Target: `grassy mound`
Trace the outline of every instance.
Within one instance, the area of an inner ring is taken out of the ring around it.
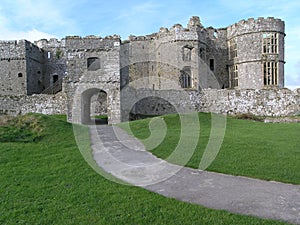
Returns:
[[[24,115],[15,117],[7,116],[1,116],[0,119],[0,142],[33,142],[38,140],[43,136],[43,132],[44,128],[42,121],[42,116],[38,116],[31,114],[27,114],[29,115]]]

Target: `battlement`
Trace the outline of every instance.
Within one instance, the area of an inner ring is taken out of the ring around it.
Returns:
[[[18,40],[20,41],[14,40],[10,40],[8,41],[0,41],[0,59],[5,60],[21,59],[25,58],[26,50],[26,43],[29,43],[25,40]]]
[[[91,35],[91,36],[82,37],[78,36],[67,36],[65,39],[65,46],[67,50],[76,49],[87,49],[85,50],[94,49],[111,49],[119,46],[121,42],[120,37],[119,35],[112,35],[104,37],[104,38],[96,36]]]
[[[60,40],[59,40],[55,38],[52,38],[48,40],[47,39],[43,39],[33,42],[40,48],[56,48],[63,47],[64,45],[64,39]]]
[[[227,30],[228,34],[228,38],[229,38],[247,33],[260,32],[265,32],[269,31],[270,32],[274,31],[275,32],[279,32],[284,34],[285,26],[284,21],[281,21],[283,20],[272,17],[263,18],[265,17],[260,17],[255,20],[254,18],[250,18],[246,20],[241,20],[238,22],[230,26],[228,26]]]
[[[182,41],[196,41],[200,40],[204,41],[206,37],[204,28],[200,22],[200,21],[199,17],[195,16],[193,16],[190,20],[186,28],[181,25],[182,24],[175,24],[171,27],[169,29],[164,27],[161,27],[159,31],[155,33],[148,35],[142,36],[138,36],[130,35],[128,41],[124,41],[123,43],[125,43],[135,41],[146,41],[159,40],[163,42]]]

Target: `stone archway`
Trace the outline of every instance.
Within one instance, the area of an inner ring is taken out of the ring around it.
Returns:
[[[70,122],[78,124],[94,124],[92,120],[91,121],[91,116],[99,115],[102,113],[96,114],[99,112],[94,111],[95,107],[92,101],[99,100],[97,95],[101,94],[103,100],[103,94],[106,99],[101,101],[106,101],[105,108],[105,112],[107,116],[106,120],[108,124],[112,124],[119,123],[121,119],[120,118],[120,92],[119,88],[109,87],[104,87],[104,85],[90,84],[80,84],[77,88],[74,94],[70,96],[68,104],[69,104],[68,113],[68,117]]]
[[[105,123],[105,118],[101,119],[96,117],[98,116],[102,116],[107,115],[107,93],[103,90],[96,88],[92,88],[84,91],[81,95],[81,104],[82,108],[81,113],[81,120],[83,124],[89,124],[93,123],[94,124],[98,122],[99,123]]]

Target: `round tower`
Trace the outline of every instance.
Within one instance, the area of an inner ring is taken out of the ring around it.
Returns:
[[[284,88],[284,48],[285,26],[283,21],[279,19],[274,19],[273,17],[263,18],[259,17],[256,21],[252,18],[246,20],[242,20],[235,24],[227,28],[227,33],[229,60],[229,72],[230,88],[249,89],[275,88],[274,87]]]

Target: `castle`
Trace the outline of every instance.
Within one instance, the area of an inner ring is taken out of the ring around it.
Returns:
[[[242,20],[226,28],[216,29],[212,27],[204,28],[200,21],[199,17],[193,16],[189,21],[186,28],[177,23],[169,29],[160,27],[160,32],[144,36],[129,36],[128,40],[122,41],[118,35],[108,36],[104,38],[93,36],[82,37],[76,36],[68,36],[62,40],[52,39],[48,40],[44,39],[31,43],[25,40],[0,42],[0,100],[1,104],[0,113],[23,113],[29,111],[24,109],[24,105],[30,105],[30,96],[45,96],[61,93],[62,105],[70,121],[81,123],[88,122],[93,109],[107,113],[111,124],[122,120],[122,101],[127,96],[122,95],[121,90],[135,81],[142,80],[142,85],[143,92],[154,93],[172,93],[178,96],[178,102],[187,100],[180,97],[180,91],[184,90],[190,93],[190,99],[195,101],[191,104],[200,112],[199,100],[208,101],[207,93],[219,93],[223,97],[226,90],[229,93],[240,93],[245,90],[279,90],[284,88],[284,48],[285,26],[283,21],[272,17]],[[134,109],[141,113],[147,113],[156,103],[156,113],[163,113],[166,107],[157,108],[157,102],[152,104],[148,97],[148,102],[139,105],[149,109]],[[298,108],[293,108],[284,114],[293,114],[297,113]],[[12,103],[7,101],[8,97],[20,98]],[[295,96],[297,104],[299,92],[290,94]],[[229,113],[224,110],[220,113]],[[93,105],[94,100],[99,101]],[[207,97],[202,97],[205,92]]]

